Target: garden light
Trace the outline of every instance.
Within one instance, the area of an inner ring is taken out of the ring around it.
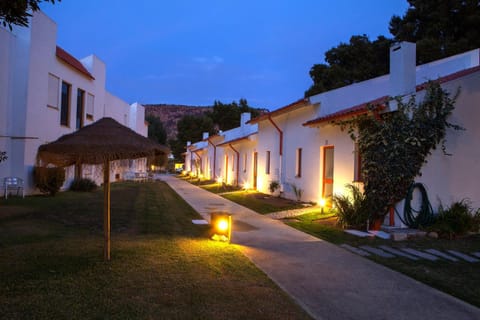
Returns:
[[[222,184],[223,180],[222,177],[218,177],[217,179],[217,183]]]
[[[211,213],[210,223],[212,228],[212,234],[211,239],[215,240],[220,241],[230,242],[231,236],[232,222],[231,215],[227,213],[221,213]]]
[[[321,214],[324,214],[324,208],[326,204],[326,199],[322,197],[319,201],[319,204],[321,208]]]
[[[247,182],[246,181],[243,185],[243,188],[246,190],[250,189],[250,184]]]
[[[321,206],[322,208],[325,207],[326,203],[326,202],[325,198],[321,198],[319,201],[320,208]]]

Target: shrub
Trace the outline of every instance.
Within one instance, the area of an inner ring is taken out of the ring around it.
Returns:
[[[72,182],[70,186],[70,190],[72,191],[89,192],[94,191],[98,187],[94,181],[88,178],[77,178],[72,181]]]
[[[278,189],[280,188],[280,185],[278,181],[271,181],[269,185],[269,190],[272,194],[273,193]]]
[[[34,167],[34,182],[36,187],[43,193],[47,193],[53,196],[59,191],[65,180],[65,172],[64,168],[58,167]]]
[[[301,201],[302,196],[303,192],[303,189],[302,189],[298,187],[294,184],[290,184],[298,202]]]
[[[478,212],[474,215],[469,201],[465,199],[454,203],[449,208],[444,208],[440,205],[437,216],[433,225],[428,229],[438,233],[440,237],[453,238],[457,236],[465,235],[469,231],[473,231],[477,224],[477,232],[478,230],[478,224],[480,219],[480,215]]]
[[[365,230],[367,227],[367,222],[369,218],[369,214],[367,208],[364,194],[360,190],[357,186],[349,184],[345,187],[350,190],[351,196],[347,195],[337,195],[333,196],[333,202],[335,206],[337,212],[338,222],[341,227],[346,228],[348,227]]]

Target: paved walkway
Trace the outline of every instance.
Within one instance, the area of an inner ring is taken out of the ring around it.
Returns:
[[[210,211],[226,211],[232,214],[234,222],[232,240],[252,262],[262,270],[316,319],[347,319],[364,320],[384,319],[388,320],[405,319],[430,319],[441,320],[480,319],[480,309],[466,303],[346,250],[296,230],[278,221],[258,214],[251,210],[171,176],[162,176],[161,179],[165,181],[196,210],[208,220]]]

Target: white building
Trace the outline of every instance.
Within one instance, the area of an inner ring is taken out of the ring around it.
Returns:
[[[438,81],[444,89],[453,95],[461,88],[450,122],[463,126],[467,131],[447,130],[446,147],[451,156],[444,155],[442,150],[435,150],[422,169],[422,175],[415,180],[425,184],[432,205],[435,211],[441,201],[445,206],[468,197],[474,207],[480,207],[480,189],[476,187],[480,178],[480,147],[480,127],[477,123],[480,119],[480,48],[419,66],[415,65],[415,44],[405,42],[392,46],[390,54],[390,73],[386,75],[333,90],[300,100],[251,120],[247,124],[258,125],[258,130],[247,141],[238,133],[235,138],[211,137],[209,144],[205,139],[202,145],[193,144],[190,150],[216,148],[216,160],[212,160],[213,152],[203,152],[209,156],[208,166],[203,168],[203,173],[215,163],[215,175],[209,175],[214,178],[221,177],[224,182],[233,184],[244,179],[251,187],[268,194],[271,181],[279,182],[283,197],[315,202],[345,192],[345,185],[355,183],[361,186],[360,178],[359,155],[348,133],[331,123],[332,120],[344,119],[367,112],[367,105],[376,105],[381,113],[396,110],[394,102],[387,103],[388,98],[400,96],[408,98],[413,94],[419,102],[425,95],[425,83],[429,80]],[[233,148],[228,146],[236,139],[250,143],[244,143],[241,150],[232,144]],[[243,169],[242,153],[247,156]],[[235,172],[239,167],[240,171],[237,179]],[[400,221],[396,219],[393,224],[399,225]]]
[[[8,28],[0,28],[0,149],[7,152],[8,159],[0,164],[0,178],[11,176],[21,177],[25,180],[27,193],[33,193],[32,169],[35,163],[38,147],[42,144],[53,141],[62,135],[70,133],[105,116],[111,117],[140,134],[147,136],[147,126],[144,120],[144,107],[137,103],[130,105],[106,91],[105,87],[106,77],[106,64],[94,55],[78,60],[57,45],[57,24],[43,13],[39,11],[34,13],[28,28],[15,26],[11,32]],[[112,166],[112,180],[121,178],[121,174],[126,170],[125,165],[136,171],[145,169],[145,159],[136,161],[121,161]],[[83,175],[101,182],[101,170],[95,170],[95,166],[84,166]],[[74,168],[67,168],[66,188],[75,175]]]
[[[188,144],[185,159],[185,169],[204,178],[223,182],[232,185],[240,185],[249,188],[256,188],[255,181],[256,155],[256,151],[258,128],[257,124],[247,124],[251,117],[250,113],[241,113],[240,126],[227,131],[222,132],[210,137],[206,131],[203,135],[203,140],[192,144]]]

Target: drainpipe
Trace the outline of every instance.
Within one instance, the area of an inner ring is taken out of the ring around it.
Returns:
[[[279,170],[279,177],[280,181],[281,191],[283,191],[283,183],[282,170],[283,162],[282,164],[283,148],[283,132],[273,120],[270,115],[268,115],[268,119],[274,127],[275,127],[279,134],[279,163],[280,161]]]
[[[216,180],[216,145],[214,144],[213,143],[210,139],[210,138],[207,139],[208,143],[210,143],[213,147],[214,151],[213,172],[213,179]]]
[[[238,187],[239,181],[239,152],[231,145],[233,144],[229,144],[230,148],[236,153],[237,157],[236,175],[236,184]]]

